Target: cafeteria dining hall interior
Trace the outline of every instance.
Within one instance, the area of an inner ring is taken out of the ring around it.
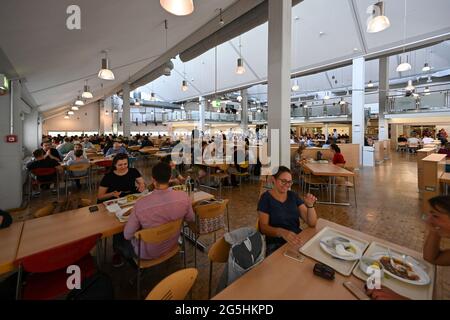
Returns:
[[[450,300],[450,0],[60,0],[0,1],[0,300],[188,300],[206,304],[227,300],[309,300]]]

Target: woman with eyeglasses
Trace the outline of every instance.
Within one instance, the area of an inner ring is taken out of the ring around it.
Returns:
[[[260,232],[266,236],[266,250],[267,256],[285,244],[286,242],[295,247],[299,247],[302,243],[301,237],[300,218],[307,223],[309,227],[315,227],[317,220],[317,215],[314,206],[317,199],[312,194],[307,194],[303,201],[301,200],[296,193],[289,190],[293,183],[291,171],[286,167],[280,166],[276,174],[273,175],[273,188],[267,191],[261,195],[258,205],[259,221]]]

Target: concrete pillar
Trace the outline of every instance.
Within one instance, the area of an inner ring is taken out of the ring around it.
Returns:
[[[39,113],[37,109],[32,109],[30,113],[25,114],[24,123],[23,122],[24,128],[24,148],[25,154],[30,156],[34,150],[38,148],[40,144],[42,136],[42,127],[40,124],[40,117]],[[41,127],[41,130],[38,128]]]
[[[199,107],[199,127],[198,127],[201,132],[204,132],[205,130],[205,113],[207,101],[204,97],[199,97],[199,102],[200,100]]]
[[[241,103],[241,110],[242,108],[241,115],[241,126],[242,130],[244,133],[245,135],[248,131],[248,91],[247,89],[243,89],[240,94],[242,98]]]
[[[329,130],[329,126],[328,123],[325,123],[325,134],[324,132],[325,136],[325,140],[328,140],[328,136],[329,132],[328,134]]]
[[[352,86],[352,144],[360,144],[360,158],[360,166],[362,163],[362,148],[364,145],[365,123],[365,115],[364,111],[365,101],[365,61],[364,57],[360,57],[353,59]]]
[[[122,115],[123,129],[123,133],[124,137],[130,137],[131,126],[131,122],[130,117],[131,117],[130,110],[130,85],[126,82],[123,86],[123,111]]]
[[[21,207],[22,203],[22,197],[23,183],[25,182],[27,172],[22,170],[24,154],[22,149],[24,140],[23,122],[20,117],[20,113],[23,107],[26,107],[21,99],[21,85],[19,81],[12,81],[10,87],[10,93],[0,97],[0,108],[2,111],[2,115],[0,118],[0,173],[3,183],[0,184],[0,208],[4,210]],[[11,118],[10,106],[11,100],[13,105],[13,112],[12,116],[13,130],[12,134],[17,135],[18,139],[17,143],[7,143],[5,137],[11,133],[11,128],[10,124]]]
[[[378,138],[381,142],[381,140],[388,140],[388,122],[385,118],[385,111],[387,111],[387,97],[389,89],[389,57],[384,57],[379,59],[379,131]]]
[[[104,101],[99,99],[98,104],[99,122],[98,126],[99,130],[99,134],[104,134],[105,130],[105,120],[104,116],[105,114],[104,105]]]
[[[290,79],[291,47],[292,0],[269,0],[268,41],[268,132],[270,148],[271,164],[271,170],[275,169],[279,164],[290,168],[290,96],[291,92]],[[278,129],[278,135],[273,131]]]

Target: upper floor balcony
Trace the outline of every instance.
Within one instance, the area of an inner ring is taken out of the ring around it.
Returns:
[[[432,92],[425,93],[417,96],[412,96],[407,97],[403,96],[392,96],[388,97],[387,109],[386,113],[391,114],[418,113],[426,113],[435,112],[450,111],[449,90],[444,91]]]

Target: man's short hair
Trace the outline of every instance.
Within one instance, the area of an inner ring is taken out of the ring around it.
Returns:
[[[35,158],[39,158],[45,155],[45,151],[42,149],[37,149],[33,151],[33,157]]]
[[[160,184],[168,184],[171,176],[171,169],[169,164],[164,162],[159,162],[159,163],[155,165],[152,169],[152,177]]]
[[[81,157],[83,154],[83,150],[77,149],[79,150],[75,150],[74,155],[77,157]]]

